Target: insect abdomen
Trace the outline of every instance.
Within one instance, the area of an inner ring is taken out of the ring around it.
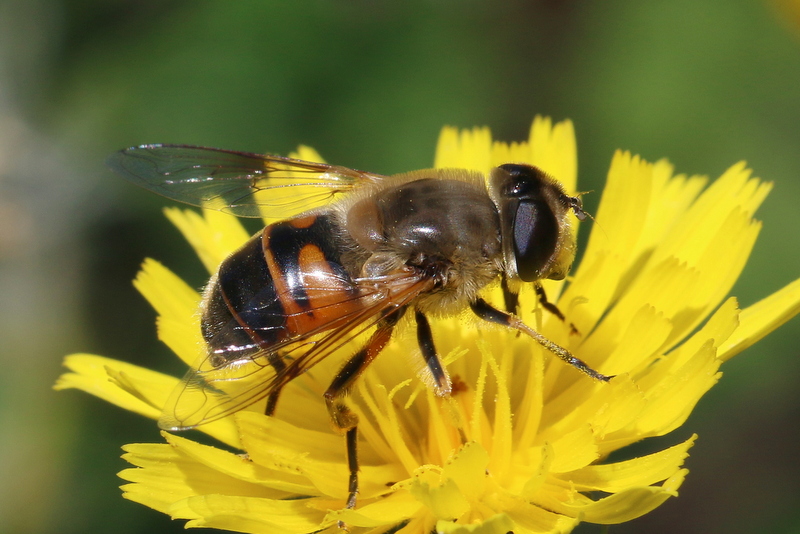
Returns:
[[[262,232],[253,237],[241,248],[226,259],[221,265],[207,293],[202,320],[202,333],[210,351],[222,356],[217,365],[241,358],[278,342],[285,338],[283,307],[276,292],[272,274],[269,270],[262,249]]]
[[[292,219],[267,226],[221,264],[215,283],[207,293],[203,319],[203,335],[211,351],[221,355],[220,365],[270,348],[311,332],[326,330],[339,326],[348,316],[362,307],[355,284],[340,261],[340,245],[329,216],[325,214]],[[352,294],[353,299],[342,299],[342,291]]]

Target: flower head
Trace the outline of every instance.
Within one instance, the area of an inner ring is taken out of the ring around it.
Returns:
[[[581,521],[612,525],[642,516],[676,494],[688,471],[682,466],[695,437],[654,454],[622,461],[608,461],[610,453],[649,437],[665,435],[683,424],[702,395],[718,381],[720,365],[800,311],[800,280],[743,311],[734,298],[725,298],[743,268],[761,226],[752,216],[771,188],[738,163],[707,187],[705,177],[676,175],[667,161],[649,163],[627,153],[615,153],[594,226],[581,262],[567,281],[544,281],[547,296],[567,315],[567,324],[538,306],[533,288],[522,287],[519,318],[602,373],[615,376],[608,384],[593,380],[566,365],[529,338],[461,316],[431,319],[434,339],[454,382],[451,397],[438,398],[418,375],[422,364],[414,339],[402,329],[355,386],[349,400],[359,417],[360,493],[356,508],[346,509],[348,470],[343,439],[331,427],[322,393],[342,362],[330,357],[286,386],[272,418],[252,407],[198,428],[220,441],[220,447],[202,445],[184,436],[163,432],[166,443],[126,445],[124,458],[135,467],[122,471],[124,497],[199,526],[246,532],[311,533],[343,523],[358,532],[568,532]],[[434,166],[465,168],[484,172],[507,161],[536,165],[574,192],[577,180],[577,158],[572,123],[535,119],[528,142],[510,144],[493,142],[488,129],[442,130]],[[78,388],[156,420],[179,379],[99,356],[80,354],[65,359],[70,372],[61,377],[56,388]],[[203,351],[197,311],[201,296],[157,261],[146,260],[134,284],[158,312],[158,336],[190,366]],[[249,237],[237,220],[221,213],[167,209],[167,215],[189,241],[210,273]],[[486,289],[487,301],[502,302],[499,285]],[[316,152],[300,147],[299,159],[318,160]]]

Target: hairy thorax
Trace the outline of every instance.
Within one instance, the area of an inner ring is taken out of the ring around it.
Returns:
[[[394,177],[395,183],[376,191],[367,191],[340,208],[339,212],[344,219],[344,227],[355,243],[354,253],[362,256],[355,262],[361,271],[356,276],[372,277],[387,275],[407,268],[420,269],[435,279],[436,288],[420,297],[416,304],[421,311],[449,314],[462,309],[465,304],[475,299],[478,291],[498,276],[502,267],[502,253],[497,210],[487,193],[482,176],[464,171],[427,170]]]

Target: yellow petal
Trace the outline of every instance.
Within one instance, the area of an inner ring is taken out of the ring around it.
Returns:
[[[523,534],[532,533],[547,533],[558,534],[571,532],[580,522],[578,518],[559,514],[544,509],[530,502],[520,501],[513,507],[506,511],[507,515],[514,521],[515,527],[511,532]]]
[[[578,491],[600,491],[615,493],[637,486],[647,486],[666,479],[674,475],[681,467],[697,437],[694,435],[682,443],[664,450],[645,456],[626,461],[599,465],[590,465],[575,471],[561,475],[564,480],[569,480]]]
[[[642,436],[655,435],[663,435],[675,429],[683,423],[699,400],[718,380],[721,375],[717,372],[721,361],[716,358],[716,351],[711,340],[702,346],[681,368],[666,376],[659,383],[648,389],[645,395],[647,403],[638,420],[637,427]],[[654,367],[657,371],[657,363]]]
[[[609,383],[600,388],[592,399],[585,404],[596,406],[600,407],[591,414],[587,412],[583,420],[589,420],[598,433],[602,438],[598,445],[600,454],[604,456],[623,445],[614,444],[611,437],[617,433],[626,434],[618,431],[626,428],[630,428],[637,420],[647,405],[644,391],[627,374],[616,377]],[[578,411],[585,411],[582,406]],[[626,436],[629,440],[631,436]]]
[[[441,465],[449,458],[453,450],[459,447],[460,439],[452,424],[452,405],[448,403],[448,399],[437,399],[429,388],[427,394],[429,410],[427,418],[427,427],[425,432],[429,437],[425,457],[428,462]],[[419,465],[419,460],[415,460],[416,465]]]
[[[57,381],[54,387],[58,390],[76,388],[130,411],[155,419],[159,417],[163,403],[167,395],[177,383],[176,378],[121,361],[90,354],[74,354],[66,357],[63,364],[72,372],[63,374]]]
[[[469,511],[470,505],[466,498],[461,492],[453,479],[441,479],[441,470],[436,466],[421,466],[417,471],[409,487],[410,493],[429,510],[434,517],[452,521],[457,519]]]
[[[673,176],[674,167],[667,160],[660,160],[652,165],[650,179],[652,183],[645,222],[638,241],[636,250],[631,252],[632,259],[636,259],[642,251],[649,251],[655,249],[664,239],[697,198],[707,183],[707,178],[700,176],[693,176],[688,178],[684,175]]]
[[[260,443],[266,448],[247,447],[256,453],[266,450],[283,451],[287,454],[291,452],[305,456],[310,456],[318,460],[330,462],[341,460],[344,454],[343,437],[330,432],[306,429],[294,425],[275,417],[270,417],[254,411],[240,411],[235,416],[241,431],[255,439],[269,438],[269,443]]]
[[[493,141],[491,151],[491,166],[494,167],[508,163],[522,163],[533,164],[531,147],[528,142],[515,142],[509,143],[498,141]]]
[[[515,524],[507,514],[497,514],[479,523],[468,525],[450,522],[443,520],[438,521],[435,528],[437,534],[505,534],[515,531]]]
[[[553,452],[553,462],[550,468],[551,472],[559,473],[576,469],[587,465],[598,459],[599,455],[596,443],[596,437],[589,425],[582,425],[578,429],[563,435],[558,439],[552,442]]]
[[[485,413],[483,405],[483,398],[485,393],[487,372],[490,351],[481,346],[481,362],[475,384],[475,393],[473,399],[472,413],[470,419],[470,423],[469,436],[474,440],[481,442],[483,441],[484,433],[489,425]]]
[[[491,458],[491,469],[501,472],[506,472],[509,467],[509,463],[514,446],[512,439],[512,417],[509,393],[506,378],[490,352],[486,351],[486,359],[494,375],[497,388],[494,406],[495,410],[492,428],[491,456],[487,456],[487,463]],[[511,369],[510,365],[504,367]]]
[[[739,319],[740,323],[738,327],[720,348],[719,358],[726,361],[758,341],[800,312],[800,278],[777,292],[749,307],[742,311]]]
[[[652,183],[652,165],[629,153],[617,151],[614,155],[597,212],[595,216],[596,223],[586,247],[584,257],[590,260],[602,251],[635,260],[641,234],[644,227],[651,199]],[[619,272],[616,276],[609,276],[609,282],[614,283],[628,267],[627,262],[616,265]],[[575,274],[576,279],[580,278],[585,268],[583,261]],[[641,209],[630,209],[634,206],[641,206]]]
[[[188,454],[178,446],[163,444],[130,444],[123,448],[126,452],[122,458],[137,467],[122,470],[118,476],[132,483],[123,486],[125,497],[168,514],[173,503],[188,497],[206,494],[221,494],[246,497],[277,498],[285,497],[286,493],[258,484],[242,480],[223,473],[213,467],[204,465]]]
[[[268,468],[301,476],[317,490],[311,494],[322,494],[341,499],[342,505],[347,496],[347,484],[349,473],[345,460],[345,438],[331,433],[303,429],[276,418],[249,411],[241,411],[236,416],[243,446],[255,463]],[[360,469],[360,496],[366,498],[387,493],[389,486],[407,475],[396,463],[373,466],[361,464]]]
[[[558,180],[568,192],[575,192],[577,181],[577,165],[578,167],[576,141],[573,124],[570,120],[561,121],[554,125],[549,117],[536,116],[530,129],[529,142],[531,153],[531,158],[528,162],[540,168],[545,172]]]
[[[123,408],[153,419],[159,418],[167,398],[173,389],[179,384],[179,380],[174,377],[124,362],[100,356],[87,354],[75,354],[65,357],[64,365],[73,372],[60,376],[54,387],[58,390],[72,388],[79,389]],[[232,420],[215,421],[200,428],[203,432],[231,446],[239,446],[238,435]]]
[[[314,148],[304,145],[299,145],[296,151],[290,152],[289,157],[302,160],[320,163],[325,163],[325,161],[318,152]]]
[[[516,450],[525,451],[531,447],[536,439],[544,405],[543,377],[544,373],[544,362],[542,358],[532,358],[529,365],[528,380],[518,380],[524,387],[520,402],[514,415],[514,440]],[[512,385],[516,382],[512,380]]]
[[[396,461],[403,465],[406,473],[410,473],[419,466],[419,462],[409,447],[400,424],[394,402],[394,395],[411,380],[405,381],[394,388],[390,393],[383,384],[370,380],[361,380],[357,386],[364,402],[376,423],[376,428],[371,424],[369,418],[364,418],[364,429],[359,431],[364,435],[371,446],[384,461]]]
[[[204,527],[248,533],[295,534],[319,531],[324,526],[322,514],[307,505],[307,499],[289,500],[277,500],[248,497],[222,495],[211,493],[189,498],[174,505],[168,513],[175,518],[190,519],[185,528],[197,528]]]
[[[452,479],[467,499],[477,499],[484,492],[486,479],[486,475],[490,460],[490,456],[482,446],[475,442],[468,442],[452,455],[445,464],[442,471],[442,479]]]
[[[661,379],[663,375],[671,374],[673,369],[678,369],[701,348],[704,343],[711,342],[714,347],[719,348],[732,334],[740,324],[738,303],[735,297],[731,297],[711,316],[703,327],[681,345],[672,351],[658,362],[659,368],[657,373],[651,373],[652,369],[643,366],[640,370],[642,374],[642,387],[648,387]]]
[[[546,442],[543,446],[531,448],[526,456],[525,461],[520,464],[534,468],[533,472],[530,477],[526,480],[522,488],[518,493],[521,498],[527,501],[532,500],[538,494],[545,482],[550,471],[550,467],[553,461],[555,455],[552,446]],[[515,487],[512,491],[517,489]]]
[[[685,311],[673,296],[687,294],[697,289],[700,273],[680,262],[675,258],[669,258],[642,273],[625,292],[604,319],[590,335],[579,352],[579,357],[583,354],[609,354],[616,349],[624,332],[640,311],[643,304],[649,304],[655,312],[674,325],[675,318],[680,313]],[[610,373],[623,371],[626,369],[610,369]],[[649,354],[642,354],[641,358],[646,358]],[[627,359],[632,364],[633,360]]]
[[[473,170],[487,174],[491,167],[491,147],[492,143],[490,130],[486,127],[461,130],[451,127],[445,127],[441,131],[437,146],[434,162],[434,168],[456,168]]]
[[[654,262],[666,256],[678,256],[694,265],[703,252],[708,236],[716,235],[726,223],[728,217],[733,210],[740,209],[748,218],[752,216],[771,188],[771,184],[764,183],[755,178],[750,178],[751,171],[745,167],[744,163],[740,163],[730,168],[704,191],[679,220],[675,226],[660,244],[654,256]]]
[[[194,461],[229,477],[250,483],[254,483],[277,490],[274,494],[275,498],[287,497],[287,492],[292,495],[309,495],[313,490],[313,486],[302,477],[296,474],[273,470],[264,469],[249,458],[214,447],[197,443],[186,438],[165,432],[161,432],[165,439],[172,447],[181,451],[185,456]]]
[[[584,521],[601,524],[616,524],[632,520],[645,514],[656,508],[669,498],[677,495],[677,491],[689,471],[682,469],[666,481],[660,486],[634,487],[595,501],[588,501],[573,505],[558,503],[552,503],[555,511],[576,517],[581,517]]]
[[[188,365],[193,365],[204,353],[204,346],[200,332],[198,313],[200,296],[179,277],[155,260],[146,259],[133,284],[155,309],[159,315],[158,322],[159,338]]]
[[[751,252],[762,226],[760,222],[753,221],[750,214],[737,207],[731,210],[718,230],[714,234],[709,233],[708,238],[698,246],[704,248],[696,258],[686,260],[704,275],[697,291],[687,296],[683,306],[708,308],[715,307],[726,296],[739,276]],[[697,323],[690,323],[683,329],[692,330]]]
[[[192,210],[184,210],[176,208],[168,208],[163,211],[167,217],[179,230],[193,248],[209,273],[215,273],[221,262],[246,242],[249,236],[237,218],[231,215],[212,210],[204,210],[202,215]]]
[[[651,305],[646,304],[634,314],[616,346],[612,350],[602,366],[602,371],[607,374],[614,375],[648,365],[659,355],[673,329],[673,323],[667,319]]]
[[[402,491],[390,495],[373,503],[359,506],[355,509],[342,509],[333,511],[326,516],[326,522],[344,521],[348,526],[365,527],[375,527],[383,525],[392,525],[399,524],[415,515],[423,505],[408,492]]]

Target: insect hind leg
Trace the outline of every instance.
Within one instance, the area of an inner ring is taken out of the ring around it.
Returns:
[[[268,395],[265,410],[265,415],[269,416],[273,416],[276,409],[277,404],[283,385],[278,386]],[[266,359],[275,371],[275,375],[279,377],[286,367],[286,364],[281,356],[275,352],[269,352]]]
[[[265,409],[265,415],[269,416],[273,416],[275,411],[282,387],[275,390],[276,391],[271,392],[267,398],[267,403]]]
[[[346,508],[351,509],[355,507],[359,489],[358,484],[358,473],[359,469],[357,449],[357,434],[358,416],[346,404],[343,400],[344,396],[367,367],[383,349],[389,341],[394,328],[405,311],[405,306],[391,312],[378,323],[378,327],[363,347],[346,362],[337,374],[324,394],[324,398],[333,424],[346,435],[346,450],[349,473],[348,496]],[[340,527],[345,528],[340,521]]]

